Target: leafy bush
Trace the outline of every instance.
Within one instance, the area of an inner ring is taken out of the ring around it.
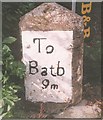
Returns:
[[[20,88],[21,87],[15,84],[16,78],[17,76],[19,79],[23,79],[25,74],[25,68],[24,64],[19,61],[17,61],[15,60],[13,55],[11,54],[11,50],[9,46],[10,45],[17,40],[15,39],[17,38],[11,37],[7,37],[9,38],[5,38],[3,41],[2,50],[2,80],[1,78],[2,86],[2,99],[0,101],[0,110],[1,118],[8,114],[11,109],[15,104],[15,101],[16,103],[19,99],[20,100],[20,98],[18,98],[17,93],[16,95],[17,92]],[[14,81],[13,79],[14,77]]]

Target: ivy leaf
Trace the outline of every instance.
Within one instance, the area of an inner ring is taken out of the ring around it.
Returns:
[[[8,37],[3,40],[3,44],[10,44],[14,43],[17,39],[14,37]]]
[[[6,45],[4,45],[3,48],[3,52],[5,52],[6,53],[11,51],[9,47]]]
[[[4,99],[4,100],[8,105],[13,106],[14,106],[14,102],[12,100],[5,98]]]

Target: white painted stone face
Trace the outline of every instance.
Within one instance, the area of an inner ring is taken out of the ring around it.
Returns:
[[[31,101],[34,102],[54,102],[59,103],[70,102],[70,101],[72,98],[72,51],[73,35],[73,31],[27,31],[22,31],[22,37],[23,57],[23,61],[26,66],[26,72],[25,85],[26,95],[26,99]]]

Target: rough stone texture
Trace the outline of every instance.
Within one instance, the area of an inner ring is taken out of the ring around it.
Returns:
[[[82,98],[82,87],[83,73],[83,39],[81,35],[81,32],[76,29],[75,31],[74,29],[74,43],[73,54],[73,58],[72,65],[73,63],[72,74],[73,74],[72,78],[73,92],[72,103],[77,104]]]
[[[43,3],[43,4],[39,6],[22,17],[19,24],[21,32],[22,31],[73,31],[73,44],[72,48],[73,52],[72,67],[72,79],[73,91],[72,100],[69,104],[67,103],[63,104],[65,103],[58,104],[54,103],[47,103],[45,104],[47,109],[47,111],[50,110],[49,113],[55,113],[55,111],[63,109],[67,106],[71,104],[77,104],[82,98],[82,88],[83,70],[83,23],[82,17],[78,16],[80,15],[75,14],[71,11],[63,7],[56,3]],[[51,105],[54,109],[48,109],[48,105],[46,104],[51,104]]]
[[[93,104],[92,106],[88,105],[87,106],[87,101],[86,100],[82,100],[81,103],[77,104],[79,105],[73,106],[72,106],[68,108],[64,111],[59,114],[54,116],[56,118],[86,118],[90,119],[91,118],[96,118],[94,119],[99,118],[101,118],[101,110],[98,106],[97,104]]]
[[[73,30],[78,29],[80,32],[83,28],[82,23],[83,22],[81,17],[79,15],[75,14],[71,11],[63,7],[56,3],[43,3],[43,4],[39,6],[22,17],[21,18],[20,24],[19,24],[22,32],[23,31],[29,30],[40,31],[49,31],[60,30],[58,31]]]

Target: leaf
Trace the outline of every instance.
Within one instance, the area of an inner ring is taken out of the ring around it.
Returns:
[[[1,81],[3,76],[1,70],[0,73],[0,81]]]
[[[0,109],[4,106],[4,102],[2,98],[0,101]]]
[[[0,120],[7,114],[7,112],[0,115]]]
[[[14,37],[8,37],[3,40],[3,44],[10,44],[14,43],[17,39]]]
[[[0,60],[0,65],[4,64],[2,63],[4,62]]]
[[[12,108],[9,104],[7,107],[7,111],[10,111],[11,107]]]
[[[11,51],[9,47],[6,45],[4,45],[3,48],[3,52],[10,52]]]
[[[0,115],[1,115],[4,109],[5,108],[0,108]]]
[[[7,104],[11,106],[14,106],[14,102],[9,99],[6,98],[4,99]]]

